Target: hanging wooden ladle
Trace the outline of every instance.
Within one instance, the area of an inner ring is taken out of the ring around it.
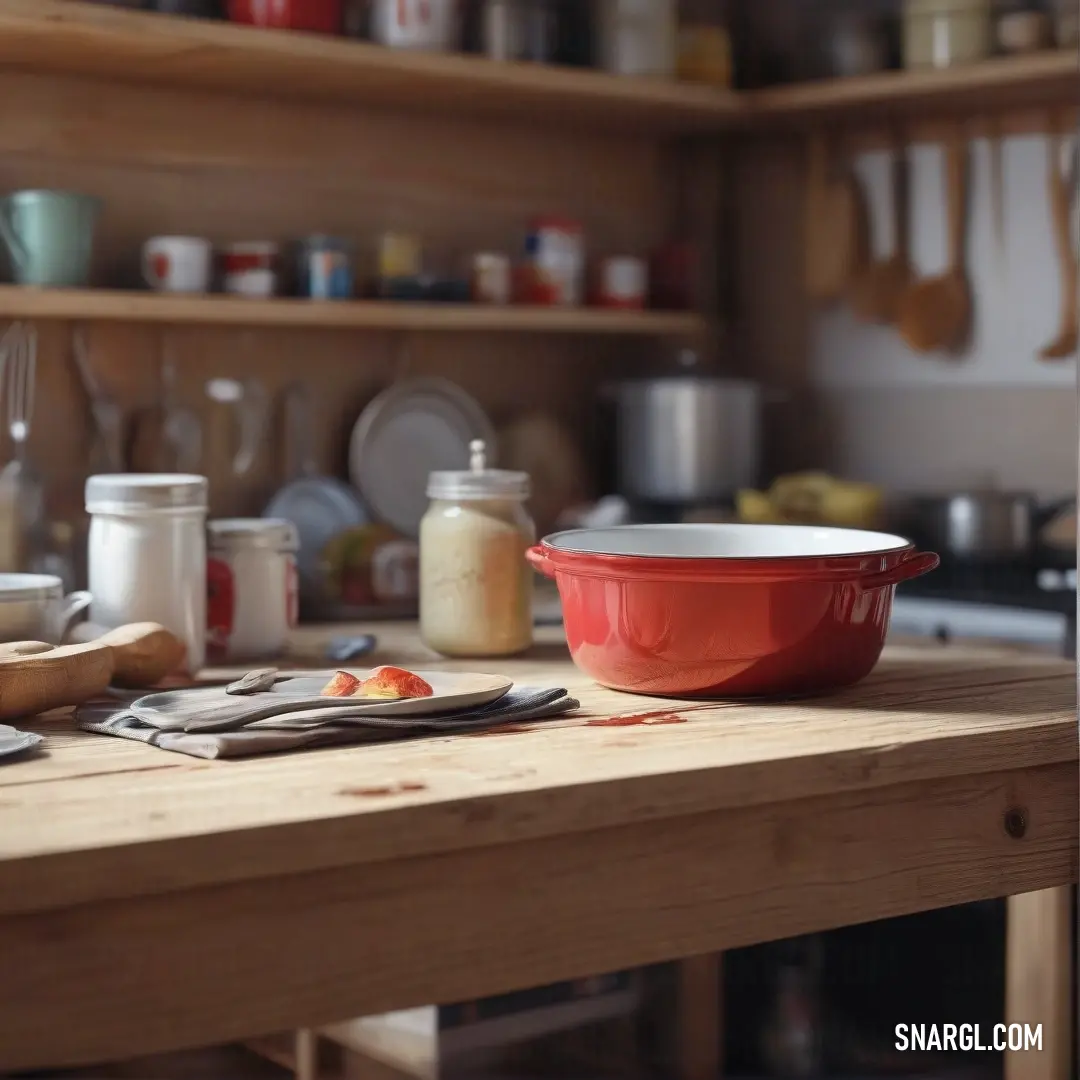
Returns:
[[[953,133],[945,153],[945,171],[949,242],[949,265],[943,274],[916,282],[908,291],[901,304],[898,325],[901,336],[912,349],[924,353],[956,350],[966,342],[971,320],[971,296],[965,264],[966,210],[966,171],[968,148],[959,125]]]
[[[1080,269],[1073,244],[1070,209],[1071,195],[1069,184],[1062,172],[1061,159],[1068,144],[1067,137],[1055,133],[1053,126],[1047,138],[1048,156],[1048,192],[1052,224],[1061,280],[1061,319],[1057,337],[1039,352],[1040,360],[1051,361],[1066,359],[1076,354],[1080,329],[1080,304],[1077,293],[1080,288]]]

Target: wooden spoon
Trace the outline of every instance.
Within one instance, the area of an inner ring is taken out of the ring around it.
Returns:
[[[1060,160],[1067,141],[1059,136],[1050,135],[1047,140],[1048,152],[1048,191],[1052,222],[1061,278],[1061,320],[1057,338],[1039,351],[1041,360],[1061,360],[1072,356],[1077,352],[1080,323],[1080,312],[1077,293],[1080,288],[1080,272],[1072,238],[1070,206],[1070,193],[1061,170]]]
[[[908,247],[908,206],[909,202],[907,148],[898,142],[893,149],[890,164],[889,208],[893,227],[892,252],[872,262],[853,282],[850,299],[853,313],[863,321],[893,326],[898,317],[902,301],[910,285],[913,276]]]
[[[915,282],[901,302],[898,325],[901,336],[912,349],[924,353],[959,349],[966,342],[971,320],[971,296],[965,266],[966,197],[966,169],[967,147],[963,140],[961,130],[957,128],[946,150],[945,169],[949,238],[949,265],[944,274]]]
[[[807,293],[812,299],[824,302],[834,301],[845,294],[854,275],[865,262],[867,246],[866,212],[859,187],[849,164],[845,161],[839,170],[831,172],[827,142],[822,135],[815,133],[810,138],[806,209],[806,251],[805,280]]]

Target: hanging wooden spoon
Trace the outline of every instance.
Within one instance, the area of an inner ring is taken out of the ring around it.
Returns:
[[[901,336],[910,347],[918,352],[950,351],[960,349],[966,342],[971,320],[971,297],[965,265],[966,205],[966,169],[968,149],[959,126],[953,134],[945,154],[945,171],[949,240],[949,265],[943,274],[918,281],[908,290],[901,303],[898,326]]]
[[[1047,137],[1048,157],[1048,192],[1052,223],[1061,279],[1061,320],[1057,337],[1039,352],[1040,359],[1050,361],[1069,358],[1077,352],[1080,323],[1080,311],[1077,294],[1080,287],[1080,270],[1073,244],[1071,225],[1070,193],[1060,163],[1063,151],[1067,145],[1066,139],[1051,132]]]
[[[855,316],[867,322],[893,326],[898,317],[902,300],[910,285],[913,274],[909,254],[908,213],[909,201],[907,147],[898,138],[894,142],[890,158],[889,211],[893,232],[891,253],[886,254],[872,262],[856,277],[851,290],[851,306]]]

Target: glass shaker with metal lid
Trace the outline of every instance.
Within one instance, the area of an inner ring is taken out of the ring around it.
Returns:
[[[535,542],[535,527],[525,505],[530,493],[530,479],[527,473],[487,468],[485,443],[477,439],[470,444],[471,458],[469,471],[439,471],[430,473],[427,494],[432,501],[420,527],[420,627],[422,639],[430,648],[447,656],[476,657],[513,655],[532,645],[532,571],[525,559],[525,550]]]

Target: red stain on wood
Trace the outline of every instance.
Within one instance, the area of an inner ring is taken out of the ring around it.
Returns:
[[[384,785],[340,789],[338,794],[355,797],[381,797],[422,791],[427,789],[427,785],[421,782],[403,781]]]
[[[665,725],[687,723],[686,718],[668,710],[659,711],[611,717],[597,718],[586,722],[585,726],[601,727],[661,726]]]

